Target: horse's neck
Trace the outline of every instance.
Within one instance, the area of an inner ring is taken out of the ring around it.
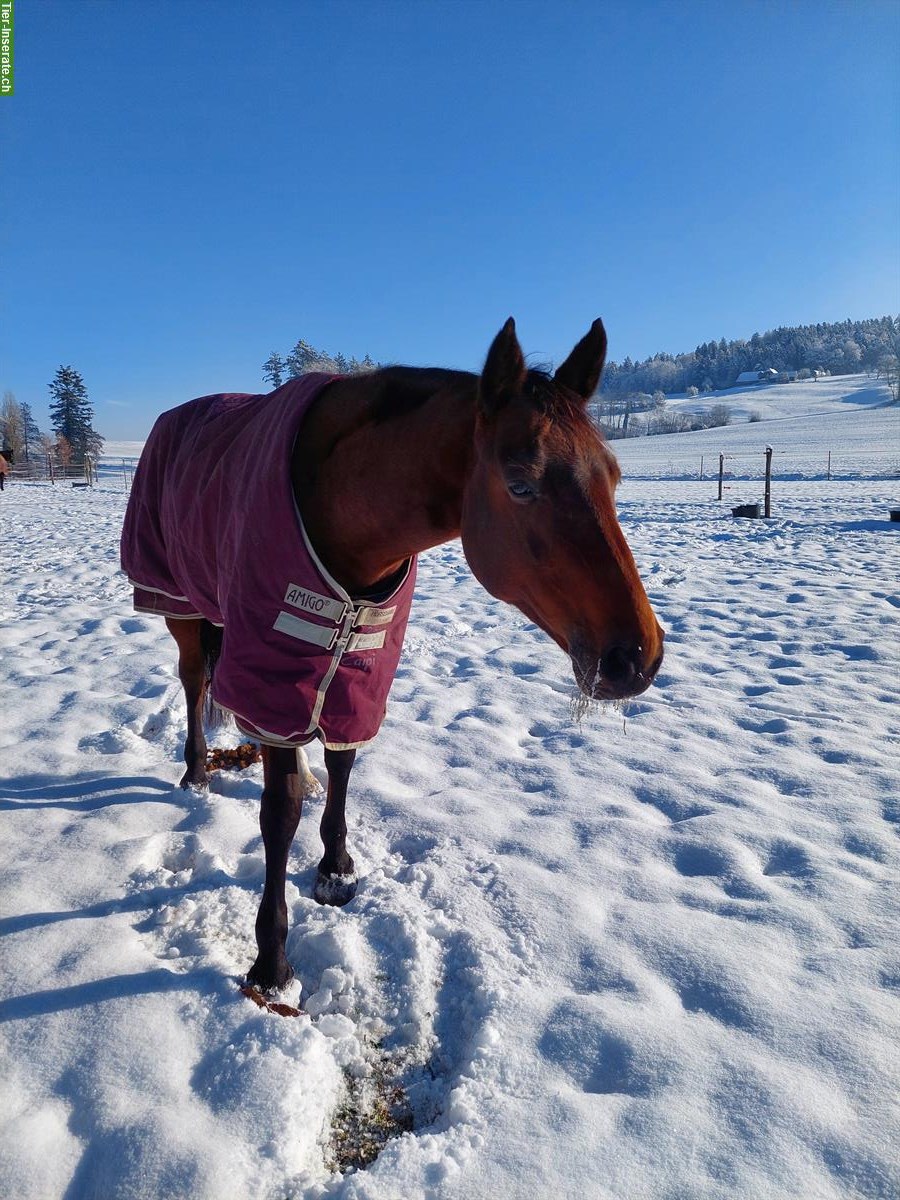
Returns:
[[[387,579],[411,556],[459,535],[463,492],[471,468],[477,377],[458,373],[435,382],[435,390],[409,406],[376,376],[338,380],[327,389],[305,419],[294,455],[293,480],[298,503],[309,537],[329,572],[351,592],[362,592]]]

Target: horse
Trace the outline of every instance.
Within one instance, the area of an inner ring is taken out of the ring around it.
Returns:
[[[662,664],[663,637],[617,517],[614,494],[621,475],[614,455],[587,413],[587,402],[599,385],[608,342],[602,321],[596,320],[555,373],[527,366],[511,317],[491,344],[481,373],[391,365],[365,374],[294,379],[266,396],[223,395],[190,402],[159,417],[137,468],[122,535],[122,564],[135,587],[135,608],[162,614],[175,641],[187,709],[183,788],[204,788],[208,785],[203,713],[207,690],[260,743],[264,777],[260,813],[266,878],[255,926],[257,953],[246,982],[264,994],[284,988],[294,975],[285,953],[288,922],[285,894],[287,862],[305,796],[316,786],[299,747],[316,737],[323,741],[328,790],[320,827],[323,850],[313,896],[321,903],[343,906],[355,896],[358,875],[347,847],[346,798],[357,750],[376,734],[402,645],[418,553],[459,537],[470,570],[490,594],[516,607],[564,651],[583,696],[603,702],[633,697],[649,687]],[[248,479],[234,479],[236,456],[254,464]],[[304,555],[313,573],[297,583]],[[273,504],[289,527],[277,533]],[[204,504],[218,526],[203,525]]]

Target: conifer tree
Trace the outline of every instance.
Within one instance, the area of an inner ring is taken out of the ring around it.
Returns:
[[[284,380],[284,376],[287,370],[287,364],[277,351],[273,351],[263,365],[263,378],[275,388],[279,388]]]
[[[40,454],[41,432],[33,417],[30,405],[24,402],[20,406],[24,436],[23,453],[23,462],[29,462],[34,457]]]
[[[318,360],[320,353],[300,338],[286,358],[286,364],[290,378],[297,378],[313,369],[312,364]]]
[[[50,406],[51,427],[58,438],[64,438],[70,447],[74,458],[78,460],[88,457],[96,457],[102,452],[103,438],[92,428],[93,409],[89,401],[85,385],[78,371],[70,366],[60,366],[49,387],[53,401]]]

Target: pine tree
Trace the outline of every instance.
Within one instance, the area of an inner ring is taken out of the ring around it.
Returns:
[[[290,378],[297,378],[313,369],[313,365],[320,357],[319,352],[301,339],[295,345],[287,357],[286,364]]]
[[[60,366],[49,388],[53,401],[50,406],[51,427],[58,438],[64,438],[69,445],[75,459],[80,460],[86,457],[96,457],[101,453],[104,439],[92,428],[93,409],[89,401],[86,388],[80,373],[70,366]]]
[[[34,419],[29,405],[23,402],[20,407],[21,412],[24,438],[23,451],[23,462],[29,462],[34,457],[40,454],[41,432]]]
[[[274,389],[281,386],[287,368],[287,364],[277,351],[273,351],[263,365],[263,376],[264,380],[270,383]]]

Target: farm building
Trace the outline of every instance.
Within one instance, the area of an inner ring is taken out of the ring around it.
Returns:
[[[777,378],[778,372],[773,369],[757,369],[755,370],[742,372],[737,378],[735,382],[735,386],[772,382]]]

